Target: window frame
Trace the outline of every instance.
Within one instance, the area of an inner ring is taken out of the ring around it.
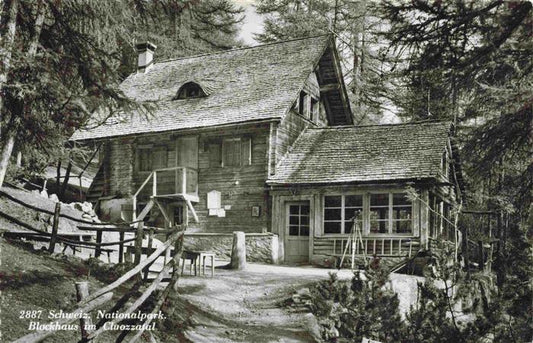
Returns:
[[[222,154],[221,159],[221,167],[227,167],[225,168],[234,167],[240,167],[243,165],[242,162],[242,140],[239,136],[238,138],[226,138],[222,140],[221,153]],[[226,155],[227,143],[231,143],[235,144],[235,142],[238,142],[237,146],[239,146],[239,153],[238,164],[234,165],[228,165],[227,162]]]
[[[394,218],[394,194],[401,194],[405,196],[407,193],[403,190],[398,190],[375,190],[362,192],[332,193],[327,193],[322,195],[322,210],[321,231],[323,236],[348,235],[351,233],[346,231],[346,223],[349,219],[345,218],[346,206],[346,197],[348,196],[357,195],[362,196],[362,218],[360,219],[362,226],[362,234],[369,237],[390,236],[414,237],[415,233],[414,225],[415,225],[414,217],[415,209],[415,203],[409,200],[410,214],[410,232],[398,233],[393,231],[395,224],[399,220]],[[388,200],[387,211],[388,209],[388,216],[386,221],[387,225],[387,232],[383,233],[370,232],[370,210],[371,206],[370,201],[371,194],[387,194]],[[326,208],[339,208],[341,212],[341,219],[337,220],[325,220]],[[340,233],[325,233],[325,222],[338,222],[341,221],[341,228]],[[333,196],[341,197],[341,203],[340,207],[326,207],[326,197],[335,197]]]
[[[198,83],[194,82],[187,82],[180,87],[174,98],[174,100],[194,99],[199,98],[205,97],[207,96],[203,89]],[[194,95],[190,95],[192,89],[193,90],[198,93]]]
[[[346,196],[361,196],[362,198],[361,214],[363,215],[361,219],[360,218],[362,232],[364,232],[365,224],[364,216],[365,211],[365,193],[360,192],[358,193],[334,194],[324,194],[323,199],[323,208],[322,231],[323,235],[343,235],[351,233],[351,227],[349,232],[347,232],[345,224],[349,219],[346,218]],[[341,226],[340,229],[340,233],[325,233],[325,222],[340,222]],[[326,209],[340,209],[341,217],[339,220],[326,220],[325,215]],[[341,202],[340,207],[326,207],[326,197],[341,197]],[[354,208],[352,205],[348,208]]]
[[[239,137],[233,137],[223,138],[219,144],[220,148],[220,168],[240,168],[252,165],[253,159],[252,152],[253,146],[253,141],[252,137],[246,136]],[[238,142],[239,149],[238,164],[234,165],[227,165],[226,151],[228,142]]]

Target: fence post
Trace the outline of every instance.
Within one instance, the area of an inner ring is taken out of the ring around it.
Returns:
[[[153,239],[154,233],[153,228],[150,228],[148,237],[147,248],[147,255],[149,256],[153,251],[152,247],[153,243]],[[152,264],[152,263],[147,265],[144,271],[144,280],[148,280],[149,269]]]
[[[81,341],[86,343],[88,335],[95,330],[92,329],[93,324],[92,319],[89,314],[88,319],[82,318],[84,317],[80,318],[80,325],[81,337],[82,337]],[[76,282],[75,285],[77,297],[77,301],[79,302],[83,300],[89,296],[89,292],[88,281],[83,281],[79,282]]]
[[[136,265],[140,263],[141,261],[142,248],[143,232],[143,227],[144,223],[142,221],[137,224],[137,228],[135,240],[135,253],[134,264]]]
[[[95,250],[95,258],[99,258],[101,254],[101,248],[100,244],[102,243],[102,239],[103,231],[100,230],[96,232],[96,243],[99,245],[96,245]]]
[[[53,224],[51,237],[48,252],[53,253],[55,249],[55,245],[57,240],[57,233],[58,229],[60,212],[61,208],[61,203],[57,201],[55,208],[55,210],[53,220]]]
[[[241,270],[246,268],[246,251],[245,232],[233,232],[233,241],[231,258],[230,269],[234,269]]]
[[[122,243],[119,243],[119,252],[118,261],[119,263],[123,263],[124,261],[124,244],[122,241],[124,240],[125,236],[125,235],[124,231],[120,231],[122,232],[119,232],[119,241]]]

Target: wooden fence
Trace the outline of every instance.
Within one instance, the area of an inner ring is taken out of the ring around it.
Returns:
[[[109,326],[120,323],[141,306],[158,287],[166,276],[171,273],[170,281],[156,301],[155,305],[151,313],[143,323],[139,324],[141,329],[136,331],[122,330],[115,342],[124,342],[130,332],[136,333],[127,341],[132,343],[137,341],[156,316],[171,290],[176,290],[179,277],[179,264],[183,251],[183,240],[187,224],[169,229],[162,229],[150,227],[144,227],[142,220],[114,225],[107,223],[94,223],[71,217],[67,217],[85,225],[77,226],[82,231],[94,231],[96,235],[96,242],[86,242],[65,238],[65,234],[58,232],[59,222],[61,215],[61,203],[57,203],[51,233],[37,229],[26,223],[4,212],[0,211],[1,216],[31,231],[29,236],[34,235],[43,239],[49,241],[48,251],[53,252],[57,243],[78,247],[94,249],[95,257],[99,257],[106,246],[118,246],[119,258],[119,263],[124,262],[124,255],[129,256],[131,251],[126,251],[129,242],[134,254],[134,267],[112,283],[92,293],[82,296],[75,309],[71,310],[73,316],[57,321],[57,325],[67,325],[80,320],[81,342],[90,342],[103,333],[106,329],[105,325]],[[119,298],[108,312],[113,313],[121,312],[112,319],[102,318],[96,325],[95,330],[88,330],[76,314],[89,313],[112,300],[114,290],[137,275],[137,280],[126,294]],[[162,255],[164,259],[163,268],[135,300],[131,299],[139,290],[144,282],[148,280],[149,267]],[[37,330],[14,341],[16,343],[32,343],[39,342],[55,333],[53,330]],[[107,242],[102,242],[102,236],[104,232],[119,232],[119,241]],[[154,237],[157,233],[167,235],[166,241],[159,247],[153,247]],[[47,211],[18,201],[16,201],[35,210],[51,214]],[[148,247],[144,249],[142,245],[144,235],[148,234]],[[125,233],[130,233],[134,238],[125,239]],[[126,309],[122,309],[127,303],[133,301]],[[140,258],[144,252],[148,256],[144,259]],[[170,256],[173,248],[175,254]]]

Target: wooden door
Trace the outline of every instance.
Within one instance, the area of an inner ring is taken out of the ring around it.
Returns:
[[[178,138],[177,149],[178,153],[177,160],[177,166],[183,167],[187,167],[195,169],[199,168],[198,167],[198,138],[195,136],[188,137],[184,137]]]
[[[299,263],[308,262],[309,258],[309,245],[310,223],[310,206],[309,201],[305,201],[301,202],[294,202],[286,203],[286,219],[285,242],[285,261],[291,263]]]

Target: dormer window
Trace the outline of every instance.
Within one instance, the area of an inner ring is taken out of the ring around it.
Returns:
[[[205,97],[206,95],[202,88],[197,83],[193,82],[189,82],[185,84],[179,89],[179,90],[175,99],[185,99],[194,98]]]

